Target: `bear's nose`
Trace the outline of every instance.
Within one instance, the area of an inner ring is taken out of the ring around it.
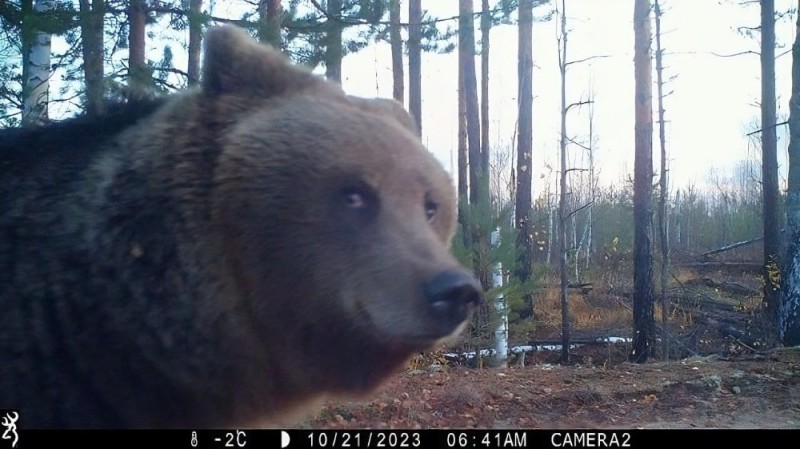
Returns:
[[[467,318],[471,305],[480,303],[482,298],[482,290],[480,284],[474,276],[466,271],[454,270],[448,270],[438,274],[424,286],[424,292],[434,318],[439,322],[445,333],[450,332],[459,325]]]

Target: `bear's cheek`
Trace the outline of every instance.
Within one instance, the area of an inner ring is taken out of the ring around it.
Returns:
[[[441,304],[425,292],[442,273],[455,273],[468,279],[472,276],[461,269],[448,253],[445,246],[429,231],[430,235],[395,239],[385,235],[367,242],[360,252],[355,245],[346,260],[358,260],[356,267],[349,267],[346,262],[330,267],[338,270],[325,276],[335,280],[341,284],[329,290],[338,291],[337,297],[328,299],[341,307],[348,318],[343,324],[390,345],[406,345],[419,349],[424,349],[457,331],[467,317],[472,305],[469,300],[457,305],[445,304],[443,313]]]

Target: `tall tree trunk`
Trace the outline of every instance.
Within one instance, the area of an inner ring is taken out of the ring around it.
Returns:
[[[187,72],[189,85],[195,85],[199,83],[200,73],[200,59],[202,35],[202,27],[203,23],[202,16],[202,6],[203,0],[191,0],[189,14],[189,31],[188,54],[188,68]]]
[[[559,267],[560,281],[560,294],[562,326],[562,346],[561,357],[562,363],[566,364],[570,362],[569,352],[571,336],[571,324],[569,310],[567,248],[567,160],[566,153],[567,149],[566,118],[567,114],[566,95],[567,40],[565,0],[562,0],[560,15],[560,32],[559,65],[561,81],[560,96],[561,100],[560,145],[560,177],[558,216]]]
[[[459,0],[460,17],[459,22],[459,55],[462,77],[461,85],[463,89],[466,124],[469,174],[469,201],[473,206],[480,203],[489,204],[489,181],[488,170],[483,165],[483,158],[480,145],[480,124],[475,59],[474,19],[473,0]],[[489,288],[491,284],[491,273],[490,264],[486,263],[489,257],[489,229],[474,226],[469,228],[469,235],[475,258],[476,273],[484,288]]]
[[[577,213],[572,213],[569,220],[570,222],[571,238],[572,236],[571,246],[567,247],[571,249],[576,252],[576,261],[573,265],[574,278],[576,281],[580,281],[580,276],[579,265],[577,262],[577,254],[580,248],[579,243],[577,237]],[[571,195],[575,194],[574,195],[573,202],[572,206],[574,211],[578,201],[581,198],[577,192],[571,190]]]
[[[401,0],[390,0],[390,33],[393,80],[393,98],[401,103],[405,103],[404,82],[403,49],[403,43],[401,33],[401,16],[400,12],[401,8]]]
[[[651,231],[651,203],[653,167],[652,158],[652,134],[653,130],[652,107],[652,78],[650,6],[650,0],[634,0],[634,15],[635,49],[634,57],[635,75],[635,151],[634,186],[634,302],[633,306],[634,324],[633,348],[630,357],[631,361],[642,363],[652,356],[655,341],[653,305],[652,254],[650,237]]]
[[[342,12],[342,0],[328,0],[327,5],[327,35],[325,56],[326,74],[327,79],[335,82],[341,84],[342,69],[341,68],[343,56],[342,43],[342,32],[343,28],[340,19]]]
[[[597,184],[595,178],[594,145],[594,105],[594,93],[591,93],[589,108],[589,137],[588,144],[589,166],[589,185],[591,198],[590,199],[590,204],[588,208],[586,228],[586,269],[588,270],[594,250],[593,247],[593,222],[594,224],[593,211],[597,196]]]
[[[421,91],[422,86],[421,67],[422,12],[421,7],[421,0],[409,0],[409,31],[408,48],[409,70],[409,112],[416,121],[418,132],[421,136],[422,128]]]
[[[661,322],[662,322],[663,359],[668,360],[670,349],[670,338],[667,325],[669,306],[667,292],[670,259],[667,222],[668,224],[667,204],[668,194],[668,179],[665,131],[665,111],[663,105],[663,51],[661,45],[661,12],[659,0],[655,0],[654,6],[655,10],[656,38],[656,63],[658,106],[659,139],[660,149],[659,207],[658,212],[660,251],[662,260],[660,278],[660,299],[662,310]]]
[[[457,112],[458,116],[457,121],[458,168],[459,172],[458,191],[460,200],[469,203],[469,180],[470,169],[469,150],[467,136],[466,103],[465,76],[464,51],[464,47],[461,43],[462,37],[461,33],[463,29],[459,26],[459,37],[458,56],[459,60],[457,74],[458,90],[457,95],[458,107]],[[465,245],[470,246],[468,223],[464,222]]]
[[[458,109],[457,134],[458,156],[458,188],[459,200],[468,203],[469,201],[469,159],[467,139],[466,104],[464,81],[464,65],[459,62],[458,69]],[[467,234],[465,229],[465,235]]]
[[[780,296],[780,291],[776,276],[779,272],[777,257],[780,249],[779,191],[778,178],[776,118],[775,69],[775,33],[774,0],[761,0],[761,92],[762,166],[763,217],[764,227],[764,297],[767,308],[773,314],[777,313]]]
[[[22,126],[36,126],[48,122],[49,82],[51,74],[50,62],[52,34],[29,27],[26,38],[30,38],[29,45],[22,45],[28,52],[28,56],[25,62],[27,68],[23,82],[23,99]],[[55,7],[55,0],[36,0],[33,10],[37,16],[43,15]]]
[[[790,135],[788,152],[789,160],[788,187],[786,206],[789,237],[783,275],[783,292],[779,318],[779,332],[782,343],[787,346],[795,346],[800,345],[800,14],[796,23],[795,40],[792,49],[792,91],[789,107],[790,111],[789,122]],[[800,1],[798,1],[798,10],[800,10]]]
[[[554,244],[554,219],[555,209],[551,203],[551,197],[549,193],[547,194],[548,202],[547,206],[548,218],[548,243],[546,257],[546,264],[549,268],[551,265],[552,255],[552,251]]]
[[[465,248],[472,248],[471,235],[469,219],[464,209],[469,204],[469,189],[468,191],[469,180],[467,136],[466,125],[466,104],[463,85],[463,67],[461,63],[458,65],[457,120],[457,144],[458,184],[457,188],[458,196],[458,220],[461,225],[462,233],[462,240]]]
[[[145,0],[130,0],[129,11],[129,75],[128,100],[136,100],[148,96],[151,85],[150,72],[146,64],[145,55],[145,33],[147,9]]]
[[[459,40],[459,50],[460,64],[463,68],[463,84],[466,108],[467,135],[469,158],[469,177],[470,203],[475,204],[480,200],[481,194],[488,194],[488,188],[484,188],[484,184],[488,185],[488,174],[483,165],[480,144],[480,125],[477,92],[477,86],[475,60],[473,0],[459,0],[460,13]]]
[[[685,239],[683,229],[683,211],[681,197],[681,190],[677,188],[675,199],[674,207],[675,227],[675,231],[674,240],[678,246],[681,250],[685,249],[683,243]]]
[[[530,279],[532,272],[532,234],[531,229],[532,181],[532,27],[533,19],[532,14],[533,0],[519,0],[518,45],[518,124],[515,213],[517,239],[515,243],[517,255],[515,270],[516,277],[524,283]],[[531,294],[526,291],[524,300],[524,304],[532,304]]]
[[[277,48],[281,48],[281,23],[282,9],[281,0],[259,0],[258,9],[259,16],[258,23],[258,30],[259,42],[268,43]]]
[[[80,20],[84,76],[85,80],[87,104],[86,109],[88,115],[98,115],[103,112],[105,91],[104,82],[104,26],[105,4],[104,0],[80,0],[79,4],[80,10]]]
[[[482,161],[482,165],[486,173],[488,183],[490,164],[489,121],[489,78],[490,44],[490,33],[492,25],[488,0],[482,0],[481,21],[481,89],[480,112],[480,144]]]

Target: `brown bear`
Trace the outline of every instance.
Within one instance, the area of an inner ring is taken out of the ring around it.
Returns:
[[[161,100],[112,108],[106,116],[81,118],[36,130],[6,131],[0,137],[0,406],[19,410],[19,428],[99,428],[228,427],[270,424],[326,395],[361,394],[372,390],[412,356],[459,332],[481,295],[479,283],[448,252],[456,211],[453,185],[444,169],[420,143],[409,115],[393,101],[359,99],[344,94],[340,87],[288,63],[278,52],[255,43],[241,30],[226,26],[207,32],[202,86]]]

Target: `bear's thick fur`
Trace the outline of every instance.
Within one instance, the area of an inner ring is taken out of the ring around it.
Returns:
[[[410,116],[393,101],[352,98],[333,84],[287,62],[277,51],[256,44],[241,30],[225,26],[207,32],[202,86],[154,103],[124,106],[101,118],[81,118],[34,131],[8,131],[0,135],[0,408],[19,409],[19,427],[203,428],[270,424],[323,395],[368,393],[413,355],[458,332],[481,293],[475,280],[447,251],[455,226],[454,188],[446,173],[416,137]]]

